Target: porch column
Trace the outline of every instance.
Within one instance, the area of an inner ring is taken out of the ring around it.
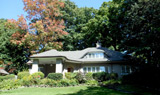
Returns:
[[[63,63],[62,65],[62,60],[61,59],[57,59],[56,62],[56,73],[62,73]]]
[[[38,59],[34,59],[33,62],[32,66],[32,70],[31,70],[30,74],[32,74],[36,72],[38,72],[38,68],[39,60]]]

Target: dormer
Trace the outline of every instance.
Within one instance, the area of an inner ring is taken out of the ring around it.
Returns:
[[[101,59],[105,58],[104,52],[90,52],[86,54],[83,58],[88,59]]]

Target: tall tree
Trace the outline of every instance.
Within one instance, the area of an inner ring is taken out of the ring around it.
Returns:
[[[54,48],[55,49],[62,49],[62,44],[59,40],[62,36],[67,34],[67,32],[63,31],[64,27],[65,29],[64,22],[62,19],[58,19],[58,18],[61,14],[59,10],[60,7],[64,7],[64,3],[59,0],[23,0],[25,6],[24,9],[28,14],[27,18],[30,22],[31,20],[29,27],[29,32],[32,37],[31,39],[33,42],[34,43],[33,46],[35,46],[33,50],[36,51],[40,52]]]
[[[109,47],[115,50],[120,50],[121,41],[122,37],[121,24],[121,16],[119,14],[119,6],[123,3],[121,2],[110,1],[108,2],[104,2],[101,6],[94,18],[90,20],[89,21],[83,29],[84,35],[85,33],[85,38],[89,38],[84,41],[89,44],[87,45],[90,46],[94,46],[97,41],[101,41],[99,42],[103,43],[102,46],[107,47]]]
[[[128,22],[127,21],[126,25],[124,29],[125,33],[126,38],[125,36],[124,43],[125,45],[128,50],[129,53],[134,53],[134,55],[143,59],[148,63],[160,64],[160,61],[158,57],[160,53],[159,51],[160,47],[159,43],[160,37],[160,23],[159,25],[160,19],[160,1],[158,0],[135,0],[134,3],[131,4],[130,0],[125,0],[126,3],[123,7],[127,4],[131,6],[126,12],[128,14],[125,16],[125,20],[126,18]]]
[[[21,31],[20,34],[21,33],[26,31],[22,31],[19,29],[13,24],[8,23],[7,20],[5,20],[1,19],[0,22],[0,59],[3,60],[3,64],[4,66],[5,64],[7,72],[8,71],[12,71],[10,72],[15,71],[12,73],[16,73],[22,70],[27,68],[26,63],[25,65],[26,61],[27,63],[28,57],[30,54],[28,51],[28,50],[24,45],[24,43],[22,46],[21,42],[15,40],[15,41],[12,40],[13,34],[19,34],[19,32],[16,31]]]
[[[84,43],[85,43],[84,40],[83,36],[84,34],[82,33],[82,29],[85,25],[90,19],[94,18],[95,14],[97,10],[93,8],[88,8],[86,7],[82,8],[78,8],[74,3],[69,0],[66,0],[65,3],[65,7],[60,9],[63,15],[62,16],[63,20],[64,18],[65,26],[65,32],[66,30],[69,34],[65,36],[64,37],[64,41],[63,46],[64,50],[75,50],[82,49],[86,47]]]

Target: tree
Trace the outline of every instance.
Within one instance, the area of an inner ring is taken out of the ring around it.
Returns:
[[[128,21],[124,29],[125,33],[125,37],[124,41],[125,47],[128,51],[128,53],[133,53],[134,55],[135,56],[142,59],[147,63],[159,64],[160,62],[159,58],[158,57],[160,53],[159,51],[160,47],[159,43],[160,37],[160,23],[159,25],[160,19],[160,14],[158,14],[160,11],[160,5],[159,7],[160,1],[158,0],[135,0],[134,3],[129,2],[129,0],[125,0],[129,5],[130,3],[130,7],[126,12],[126,14],[125,19]],[[123,7],[126,7],[126,5],[123,5]]]
[[[62,36],[67,34],[68,33],[62,30],[66,27],[62,24],[64,24],[64,22],[62,19],[58,19],[58,15],[59,16],[62,14],[59,12],[59,8],[62,7],[64,7],[64,3],[59,0],[23,0],[25,6],[24,9],[28,14],[27,18],[30,22],[31,20],[29,27],[29,32],[32,37],[29,37],[32,39],[30,39],[33,43],[33,51],[40,52],[45,51],[51,49],[58,49],[58,50],[62,49],[62,44],[59,40]]]
[[[109,47],[115,50],[119,51],[120,49],[122,37],[121,24],[121,15],[119,15],[119,7],[122,3],[123,2],[118,2],[110,1],[108,2],[104,2],[101,6],[94,18],[90,20],[89,21],[83,29],[84,35],[85,33],[85,38],[89,38],[84,41],[89,44],[87,45],[90,46],[95,46],[95,44],[98,40],[99,41],[101,42],[103,47]]]
[[[3,60],[3,65],[7,66],[6,67],[6,70],[12,72],[10,73],[14,73],[12,71],[15,73],[16,73],[22,70],[27,68],[26,63],[25,65],[26,61],[27,63],[28,57],[30,54],[28,51],[28,49],[18,41],[16,43],[16,38],[15,40],[14,38],[15,41],[11,40],[13,39],[12,36],[16,33],[17,34],[19,30],[14,24],[11,24],[6,21],[8,20],[0,19],[0,59]],[[22,31],[21,32],[22,34]]]
[[[77,50],[85,48],[86,46],[85,47],[84,36],[83,38],[84,34],[82,33],[82,29],[85,25],[90,19],[94,18],[95,14],[97,10],[93,8],[88,8],[86,7],[82,8],[78,8],[74,3],[69,0],[67,0],[63,3],[65,3],[65,7],[63,8],[61,8],[61,13],[63,14],[61,18],[63,18],[65,23],[65,31],[69,34],[64,36],[63,47],[64,50]]]

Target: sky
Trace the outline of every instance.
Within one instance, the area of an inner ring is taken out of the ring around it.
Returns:
[[[18,19],[18,15],[20,16],[22,13],[25,17],[27,15],[23,10],[24,5],[23,4],[22,0],[1,0],[0,3],[0,20],[1,18],[8,19]],[[75,3],[78,7],[92,7],[96,9],[100,9],[99,8],[104,1],[106,1],[106,2],[110,0],[69,0]]]

